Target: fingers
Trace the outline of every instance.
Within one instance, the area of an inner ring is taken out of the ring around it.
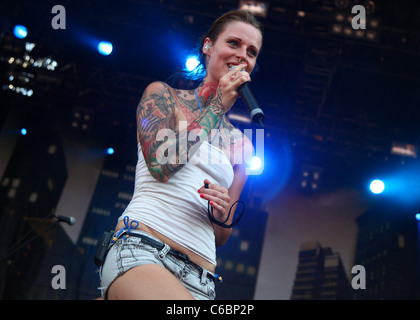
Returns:
[[[239,86],[246,82],[251,80],[249,74],[244,68],[248,65],[245,63],[243,63],[231,68],[223,77],[220,78],[217,94],[221,102],[222,108],[228,111],[233,105],[239,95],[238,90]]]
[[[216,184],[212,184],[210,180],[206,179],[204,181],[204,185],[198,189],[198,192],[201,193],[208,194],[214,196],[220,195],[223,198],[229,197],[228,192],[229,191],[225,188]]]
[[[204,199],[209,201],[213,201],[219,203],[220,201],[218,200],[224,201],[228,203],[230,199],[227,189],[224,188],[210,183],[209,188],[205,188],[204,186],[197,190],[200,195],[200,197]]]
[[[247,65],[246,63],[242,63],[234,67],[232,67],[226,75],[231,83],[232,88],[238,88],[241,84],[245,82],[250,81],[250,77],[248,72],[247,72],[245,68]]]
[[[198,188],[198,192],[201,198],[205,200],[210,201],[210,205],[211,205],[217,210],[223,212],[228,206],[230,201],[230,197],[227,189],[221,186],[211,183],[208,179],[204,179],[204,184],[199,190]]]
[[[222,217],[225,211],[225,207],[219,204],[214,201],[210,201],[210,205],[216,210],[221,213],[221,215]],[[216,215],[215,217],[216,219],[220,219],[221,217]]]

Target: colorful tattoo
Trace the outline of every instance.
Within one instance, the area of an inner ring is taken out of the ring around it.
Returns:
[[[210,101],[210,104],[203,109],[203,112],[198,113],[196,100],[191,98],[193,95],[185,96],[177,92],[164,83],[154,83],[146,89],[140,101],[137,111],[138,140],[141,145],[144,158],[149,170],[153,177],[159,181],[165,182],[185,165],[186,161],[184,161],[190,150],[194,146],[198,147],[202,142],[206,141],[211,132],[218,124],[222,118],[225,112],[221,104],[221,97],[217,95],[213,97],[213,91],[211,86],[203,87],[209,94],[200,98],[205,99],[199,102],[205,107],[205,102]],[[177,126],[175,116],[178,106],[187,117],[188,127],[184,130],[178,130],[173,136],[169,135],[164,139],[159,139],[158,134],[164,132],[173,130]],[[192,130],[197,135],[196,139],[187,139],[186,134],[188,135]],[[164,163],[159,160],[166,156]],[[165,152],[161,153],[163,145]]]

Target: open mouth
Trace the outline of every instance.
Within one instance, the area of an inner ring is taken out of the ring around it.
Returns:
[[[237,64],[229,63],[227,65],[230,70],[233,66],[234,67],[238,65]]]

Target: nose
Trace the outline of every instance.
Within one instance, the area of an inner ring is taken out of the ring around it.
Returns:
[[[238,63],[240,64],[244,62],[247,63],[247,65],[248,65],[248,62],[247,62],[246,58],[242,56],[238,56]],[[249,69],[247,68],[249,67],[247,66],[246,67],[242,69],[242,71],[246,71]]]
[[[239,63],[246,62],[247,62],[246,59],[246,48],[241,49],[243,50],[238,51],[237,56]]]

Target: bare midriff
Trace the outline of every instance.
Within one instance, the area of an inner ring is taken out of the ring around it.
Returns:
[[[208,261],[202,257],[193,252],[177,243],[166,237],[160,233],[153,229],[141,223],[140,222],[136,229],[147,233],[153,236],[169,246],[170,248],[188,256],[192,262],[209,271],[213,273],[215,272],[215,266]],[[120,220],[116,227],[116,232],[125,227],[124,226],[124,220]],[[130,220],[129,224],[132,221]]]

